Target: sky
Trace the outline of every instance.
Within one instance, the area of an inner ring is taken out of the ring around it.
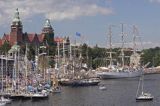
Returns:
[[[148,48],[153,47],[160,46],[160,0],[0,0],[0,34],[2,37],[4,33],[10,33],[10,27],[16,8],[18,8],[20,13],[20,17],[23,25],[23,32],[34,33],[41,33],[44,24],[46,19],[50,19],[53,28],[56,36],[69,36],[73,42],[74,38],[78,42],[86,43],[92,46],[99,45],[97,46],[106,47],[108,43],[108,38],[109,26],[111,26],[112,34],[112,40],[113,46],[120,46],[121,38],[121,24],[124,23],[124,32],[126,36],[125,40],[125,44],[132,46],[133,32],[133,25],[135,25],[138,31],[137,35],[138,35],[137,39],[141,38],[141,40],[137,41],[137,46],[142,44],[144,48]],[[81,37],[76,37],[76,32],[81,33]]]

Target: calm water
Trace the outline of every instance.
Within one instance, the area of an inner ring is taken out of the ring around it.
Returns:
[[[121,79],[108,80],[104,80],[100,83],[106,84],[104,85],[108,88],[105,91],[99,90],[98,86],[90,87],[78,87],[80,88],[64,87],[62,89],[62,93],[56,94],[51,94],[48,100],[34,101],[36,102],[30,101],[32,100],[20,101],[15,101],[10,104],[5,105],[8,106],[160,106],[160,74],[154,74],[150,75],[147,75],[146,74],[144,83],[145,89],[145,90],[150,92],[153,96],[154,94],[154,100],[149,102],[137,102],[135,101],[135,97],[137,89],[139,78]]]

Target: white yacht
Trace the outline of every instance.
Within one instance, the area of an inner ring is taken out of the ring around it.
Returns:
[[[141,75],[141,70],[140,69],[136,69],[132,68],[133,69],[123,69],[121,70],[117,69],[115,70],[111,69],[111,71],[101,72],[97,72],[96,75],[97,73],[97,77],[99,77],[103,79],[118,78],[126,78],[137,77]]]
[[[142,91],[141,95],[140,95],[137,97],[136,98],[137,101],[142,100],[146,101],[153,100],[154,97],[149,93],[143,93]]]
[[[137,91],[136,96],[136,101],[149,101],[153,100],[154,97],[149,93],[144,92],[144,76],[142,73],[142,76],[140,78]],[[139,93],[140,91],[140,95]]]

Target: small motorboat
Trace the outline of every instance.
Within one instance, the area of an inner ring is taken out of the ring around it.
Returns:
[[[8,98],[6,98],[3,96],[1,96],[0,101],[0,102],[11,103],[12,100]]]
[[[106,86],[102,85],[100,85],[99,88],[101,90],[106,90]]]
[[[0,106],[2,106],[6,105],[6,102],[0,102]]]
[[[55,93],[60,93],[61,92],[61,88],[62,87],[58,86],[51,89],[53,90],[50,92]]]

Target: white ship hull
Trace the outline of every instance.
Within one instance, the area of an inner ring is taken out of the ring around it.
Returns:
[[[111,71],[113,72],[99,72],[98,71],[97,76],[103,79],[108,79],[121,78],[128,78],[137,77],[141,75],[143,73],[140,71],[135,71],[121,72],[117,72]]]

